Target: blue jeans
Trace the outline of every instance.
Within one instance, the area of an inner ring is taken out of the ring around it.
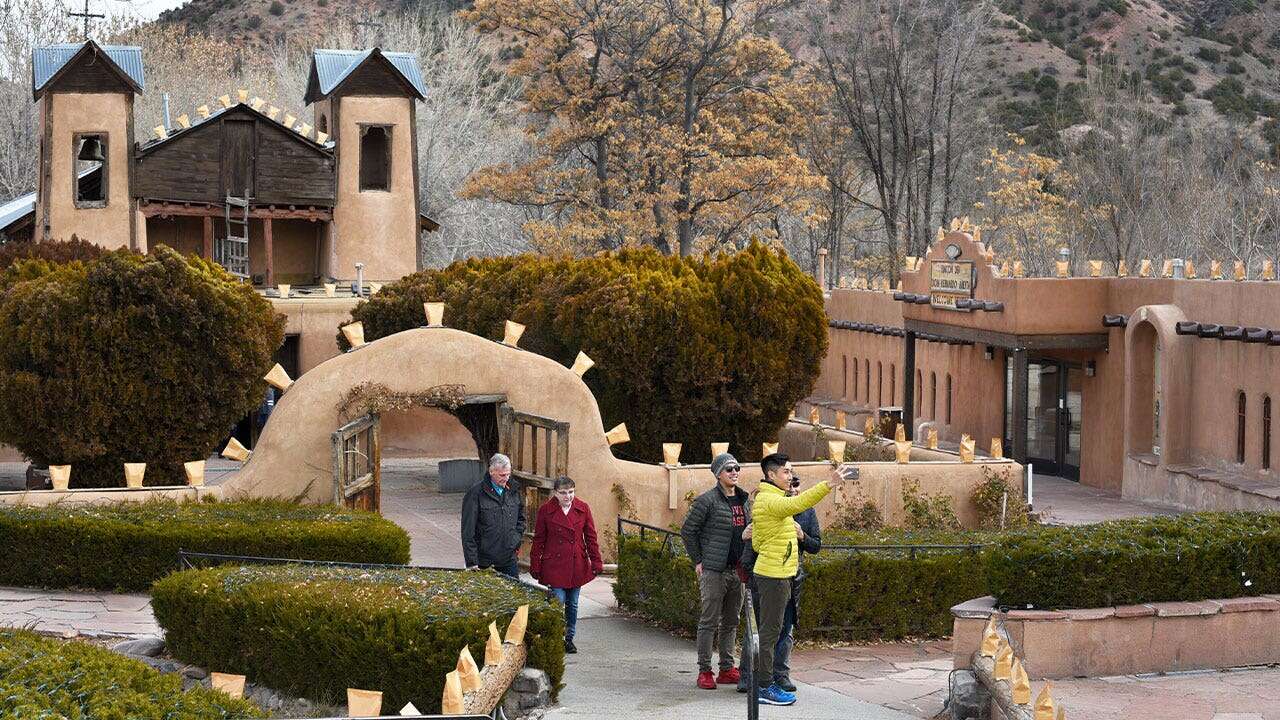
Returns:
[[[581,588],[551,588],[551,591],[555,596],[565,607],[566,624],[565,629],[565,640],[572,640],[575,636],[579,597]]]
[[[508,565],[495,565],[491,568],[502,574],[518,580],[519,578],[519,569],[518,560],[512,559]]]

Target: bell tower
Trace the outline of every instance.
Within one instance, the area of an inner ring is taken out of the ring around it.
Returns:
[[[70,240],[72,236],[112,249],[124,247],[146,250],[137,246],[137,220],[131,195],[131,154],[134,143],[134,97],[144,89],[140,47],[102,46],[91,40],[82,43],[45,46],[33,50],[33,98],[39,104],[40,132],[36,213],[34,239]]]
[[[344,281],[356,277],[356,263],[363,263],[365,280],[391,282],[418,269],[419,228],[425,221],[419,214],[419,200],[416,123],[416,103],[424,98],[423,81],[413,54],[388,52],[375,48],[363,51],[316,50],[313,55],[305,101],[314,105],[314,125],[334,139],[337,164],[337,189],[333,220],[325,246],[327,262],[324,275]]]

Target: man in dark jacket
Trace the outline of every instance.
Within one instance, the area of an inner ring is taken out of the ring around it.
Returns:
[[[747,492],[737,487],[741,467],[731,454],[722,453],[712,460],[711,469],[717,480],[717,485],[694,500],[681,528],[682,539],[697,572],[701,599],[701,610],[697,632],[699,674],[697,683],[699,688],[714,690],[718,684],[736,684],[740,677],[733,658],[739,614],[742,602],[742,585],[737,568],[744,548],[742,531],[749,522],[750,509]],[[712,647],[718,632],[720,674],[714,677],[711,670]]]
[[[786,691],[795,693],[796,688],[790,677],[790,657],[794,642],[794,628],[796,623],[799,595],[805,574],[802,561],[792,583],[791,597],[786,607],[781,634],[775,647],[772,674],[773,682]],[[815,509],[810,508],[796,515],[798,547],[802,558],[804,553],[818,553],[821,549],[821,528]],[[749,573],[754,564],[755,554],[749,542],[741,560],[744,568]],[[745,693],[751,687],[752,676],[746,672],[741,672],[737,691]],[[752,595],[752,604],[758,616],[759,600],[753,581],[748,585]],[[787,494],[796,494],[800,480],[792,480],[792,490]]]
[[[490,568],[514,578],[519,576],[517,553],[521,543],[525,526],[523,494],[518,483],[511,483],[511,463],[508,457],[499,453],[491,458],[487,475],[467,491],[463,501],[461,524],[461,535],[466,569]]]

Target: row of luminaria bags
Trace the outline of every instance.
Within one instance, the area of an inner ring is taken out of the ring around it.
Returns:
[[[998,631],[996,615],[992,614],[985,629],[979,652],[980,657],[991,658],[994,662],[992,677],[998,683],[1002,681],[1008,683],[1013,703],[1024,706],[1031,704],[1031,687],[1029,678],[1020,659],[1015,656],[1012,647]],[[1057,706],[1052,696],[1052,684],[1047,681],[1035,699],[1033,720],[1065,720],[1065,709]]]
[[[442,715],[489,714],[497,706],[511,683],[525,665],[527,650],[524,644],[524,636],[527,628],[529,605],[522,605],[516,611],[506,631],[505,639],[500,639],[496,622],[491,622],[485,648],[485,661],[483,670],[476,663],[468,646],[462,646],[456,669],[447,673],[443,689],[441,711]],[[374,690],[347,688],[347,717],[376,717],[382,715],[383,692]],[[244,675],[210,672],[211,687],[234,698],[243,698],[246,679]],[[398,712],[402,716],[416,716],[422,714],[410,701]]]

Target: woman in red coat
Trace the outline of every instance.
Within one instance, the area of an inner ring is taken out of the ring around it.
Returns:
[[[537,512],[534,537],[530,554],[530,570],[533,577],[548,587],[564,605],[566,614],[565,653],[576,653],[574,642],[580,588],[602,572],[603,566],[593,519],[589,506],[581,500],[575,498],[575,483],[567,478],[560,478],[554,482],[554,495]]]

